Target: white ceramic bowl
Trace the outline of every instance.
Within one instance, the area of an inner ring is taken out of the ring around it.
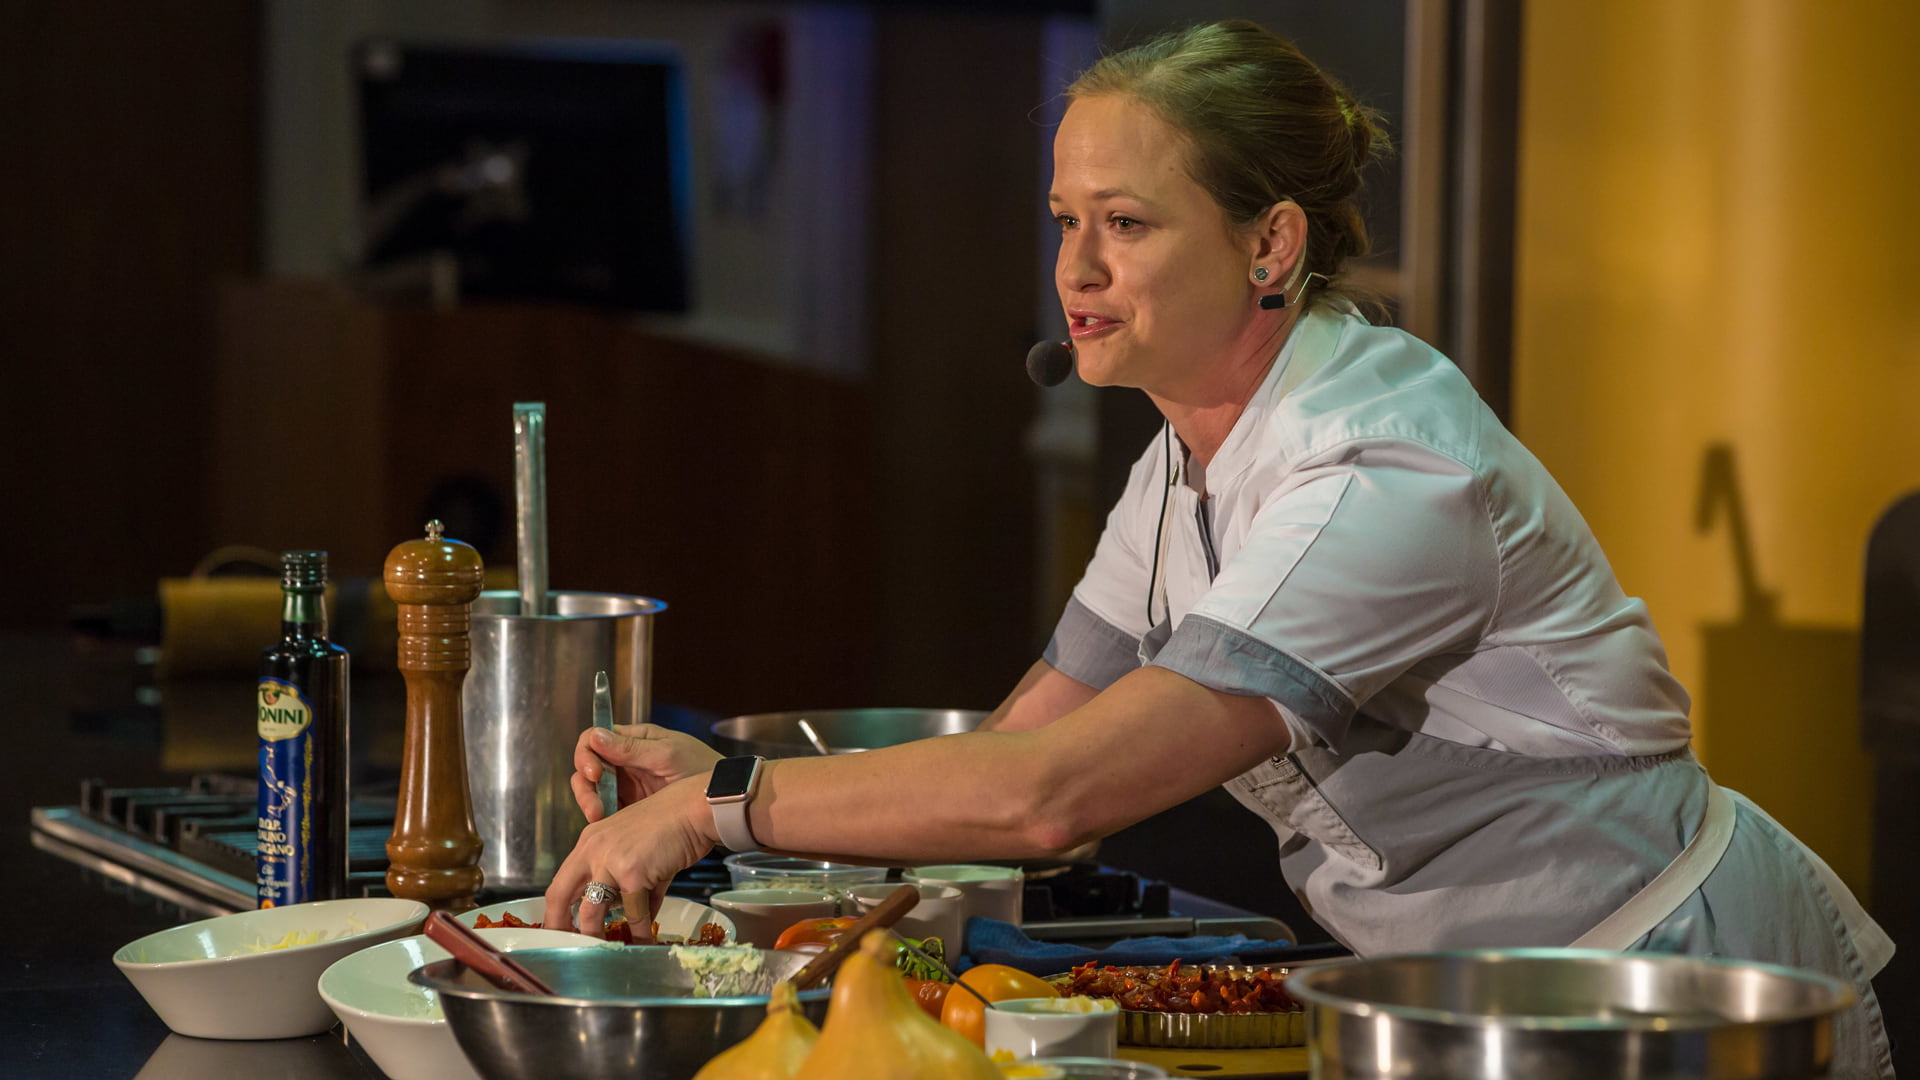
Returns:
[[[679,943],[693,938],[705,923],[719,923],[725,931],[727,942],[737,941],[734,923],[726,916],[703,904],[671,896],[665,898],[655,919],[659,924],[663,944]],[[481,914],[497,922],[508,912],[524,922],[534,923],[543,922],[545,914],[545,900],[539,896],[494,904],[461,914],[458,919],[471,928]]]
[[[1063,999],[1054,997],[1001,1000],[985,1013],[984,1047],[990,1056],[1004,1050],[1018,1060],[1053,1057],[1111,1058],[1116,1054],[1119,1011],[1111,999],[1081,999],[1094,1005],[1095,1012],[1063,1012]]]
[[[839,913],[839,903],[835,896],[826,892],[801,889],[738,889],[713,893],[712,903],[734,922],[740,940],[765,949],[774,948],[783,933],[798,922],[813,919],[833,917]]]
[[[337,961],[319,977],[319,994],[372,1059],[391,1080],[477,1080],[479,1075],[470,1065],[443,1017],[436,992],[409,982],[408,975],[416,968],[451,955],[424,936],[413,936],[365,949]],[[603,942],[581,934],[540,929],[507,928],[478,930],[479,936],[505,951],[530,948],[607,947]]]
[[[336,961],[361,949],[418,933],[429,911],[423,902],[390,898],[362,898],[323,901],[246,911],[163,930],[124,945],[113,955],[114,962],[171,1030],[183,1035],[219,1039],[279,1039],[313,1035],[329,1030],[336,1020],[317,990],[318,976]],[[275,945],[293,933],[319,933],[323,941],[251,952],[248,947]]]
[[[1023,920],[1024,874],[1021,869],[975,864],[945,864],[912,868],[903,872],[902,881],[918,885],[943,885],[959,889],[962,893],[963,927],[966,919],[983,917],[1019,926]],[[971,952],[971,942],[962,931],[962,941],[948,943],[950,955]]]
[[[894,924],[895,932],[904,937],[922,939],[930,937],[939,938],[945,957],[950,961],[962,953],[966,914],[964,893],[956,887],[929,883],[916,885],[919,898],[915,906]],[[865,915],[899,889],[897,884],[857,885],[849,891],[857,914]]]

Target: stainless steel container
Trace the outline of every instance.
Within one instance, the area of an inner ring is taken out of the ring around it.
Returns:
[[[468,776],[476,827],[484,843],[481,865],[488,887],[544,888],[586,824],[569,789],[574,747],[581,732],[591,726],[594,675],[607,670],[614,694],[614,721],[621,724],[645,722],[649,714],[653,620],[667,605],[645,597],[609,593],[549,592],[546,616],[523,616],[517,592],[488,590],[477,599],[472,608],[472,667],[464,685],[463,714]]]
[[[1538,949],[1389,956],[1300,969],[1288,979],[1287,989],[1309,1005],[1308,1036],[1312,1077],[1325,1079],[1415,1077],[1452,1080],[1670,1078],[1726,1080],[1802,1080],[1828,1077],[1833,1045],[1833,1016],[1856,998],[1847,984],[1821,975],[1771,965],[1668,955],[1561,949]]]
[[[856,753],[942,735],[971,732],[990,715],[985,711],[952,709],[869,708],[749,714],[720,721],[711,727],[711,743],[726,755],[757,755],[771,758],[815,756],[820,752],[807,741],[799,725],[805,719],[833,754]],[[1060,863],[1091,859],[1098,851],[1099,841],[1094,839],[1044,862],[1057,867]]]
[[[735,717],[714,724],[711,741],[720,752],[731,755],[751,754],[766,757],[804,757],[818,754],[802,734],[799,722],[805,718],[834,753],[848,753],[900,744],[923,738],[971,731],[987,718],[986,712],[949,709],[874,708],[763,713]]]
[[[560,995],[551,997],[503,992],[452,959],[426,965],[409,975],[412,982],[436,991],[449,1026],[466,1057],[486,1080],[603,1080],[688,1080],[711,1058],[747,1037],[764,1018],[768,996],[691,998],[693,979],[664,947],[633,947],[518,950],[512,955]],[[795,974],[812,956],[788,951],[762,950],[770,982]],[[830,991],[815,988],[799,995],[803,1012],[817,1025],[824,1022]]]

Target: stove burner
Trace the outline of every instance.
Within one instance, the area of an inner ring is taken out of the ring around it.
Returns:
[[[1144,918],[1160,918],[1170,915],[1170,890],[1167,883],[1147,880],[1133,873],[1083,863],[1070,866],[1063,873],[1029,878],[1025,887],[1023,922],[1043,922],[1072,917],[1138,916]]]

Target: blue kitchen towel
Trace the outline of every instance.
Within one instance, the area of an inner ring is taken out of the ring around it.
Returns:
[[[1164,966],[1176,959],[1195,962],[1242,963],[1257,955],[1257,962],[1268,963],[1267,954],[1295,952],[1292,942],[1252,939],[1242,935],[1227,936],[1148,937],[1124,939],[1100,950],[1070,944],[1034,941],[1012,924],[975,916],[967,921],[968,954],[955,969],[961,971],[977,964],[996,963],[1041,975],[1055,974],[1091,961],[1114,966]]]

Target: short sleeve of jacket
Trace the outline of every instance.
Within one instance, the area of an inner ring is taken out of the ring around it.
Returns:
[[[1139,665],[1139,643],[1148,626],[1146,617],[1152,555],[1166,465],[1165,436],[1157,436],[1133,467],[1125,490],[1109,516],[1084,575],[1075,588],[1042,657],[1057,670],[1100,691]]]
[[[1411,667],[1426,658],[1470,647],[1490,621],[1499,599],[1499,557],[1481,483],[1467,465],[1415,445],[1390,443],[1349,448],[1289,474],[1253,516],[1247,537],[1152,661],[1216,690],[1266,697],[1328,745],[1340,750],[1354,710]]]

